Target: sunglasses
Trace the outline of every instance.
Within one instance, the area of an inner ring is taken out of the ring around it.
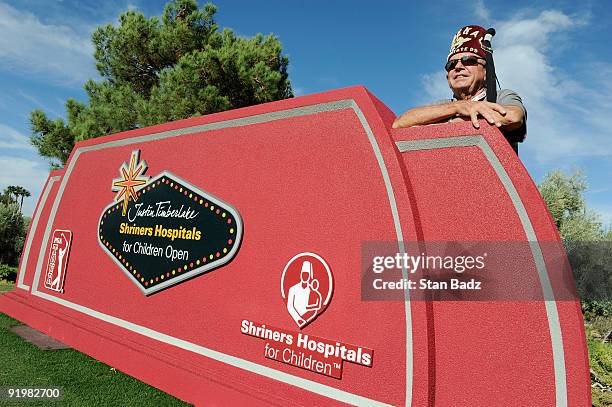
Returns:
[[[462,65],[465,66],[474,66],[478,64],[478,60],[483,60],[485,59],[473,56],[464,56],[458,59],[450,60],[445,64],[445,69],[448,73],[449,72],[454,69],[459,61],[461,61]]]

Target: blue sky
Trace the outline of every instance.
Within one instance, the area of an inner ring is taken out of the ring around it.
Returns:
[[[410,2],[400,1],[269,1],[264,2],[218,1],[217,21],[220,26],[233,28],[239,35],[251,36],[259,32],[278,36],[290,61],[290,80],[297,96],[356,85],[364,85],[398,114],[411,107],[450,96],[442,69],[453,34],[463,25],[472,24],[495,27],[498,33],[493,41],[496,66],[502,87],[513,89],[521,95],[528,110],[528,139],[521,147],[521,157],[535,181],[540,182],[546,173],[555,169],[569,171],[578,167],[586,174],[590,189],[586,196],[589,207],[599,212],[605,225],[612,224],[612,128],[609,123],[612,118],[612,5],[608,2],[543,1]],[[65,117],[64,102],[69,97],[86,100],[82,85],[87,78],[100,79],[94,67],[90,34],[98,25],[117,22],[118,15],[129,8],[141,10],[148,16],[161,14],[165,1],[110,1],[101,3],[81,1],[0,0],[0,165],[0,190],[9,185],[22,185],[33,193],[24,204],[24,213],[31,216],[48,172],[48,165],[29,144],[29,111],[41,107],[50,117]]]

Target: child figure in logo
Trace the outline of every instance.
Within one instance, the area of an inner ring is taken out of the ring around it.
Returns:
[[[322,303],[322,297],[318,290],[319,282],[313,278],[313,269],[311,261],[304,261],[302,265],[300,276],[300,282],[289,288],[287,306],[288,311],[295,321],[301,327],[314,317],[321,307]]]
[[[306,308],[308,311],[304,317],[306,321],[313,319],[321,308],[322,304],[322,294],[318,291],[319,285],[319,280],[312,278],[309,284],[311,290],[309,297],[309,303]]]

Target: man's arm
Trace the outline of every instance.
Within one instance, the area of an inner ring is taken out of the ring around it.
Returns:
[[[409,127],[417,125],[424,125],[442,122],[456,115],[456,108],[452,102],[447,103],[417,107],[407,111],[395,119],[392,128],[400,128]]]
[[[468,101],[462,100],[436,105],[417,107],[406,112],[396,119],[393,124],[393,128],[408,127],[418,125],[423,125],[442,122],[452,118],[456,118],[460,120],[471,120],[475,128],[479,128],[478,118],[481,117],[487,120],[491,124],[505,130],[511,130],[521,126],[524,119],[524,114],[523,109],[517,106],[505,106],[495,103],[484,101]]]
[[[502,128],[505,132],[505,134],[509,134],[510,131],[516,136],[524,138],[526,134],[526,128],[527,112],[522,102],[522,98],[514,91],[507,89],[503,89],[498,92],[497,101],[500,105],[504,106],[508,112],[507,121]]]

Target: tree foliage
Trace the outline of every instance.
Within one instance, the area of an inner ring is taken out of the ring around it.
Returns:
[[[8,204],[0,203],[0,264],[17,265],[24,243],[28,225],[21,214],[18,203],[10,203]]]
[[[173,0],[166,5],[162,16],[148,18],[140,11],[127,11],[121,15],[117,26],[109,24],[97,28],[92,35],[97,69],[103,79],[99,82],[89,80],[83,85],[89,100],[85,104],[70,98],[66,103],[67,120],[52,120],[41,110],[32,111],[30,118],[32,131],[31,141],[41,155],[52,160],[53,165],[60,166],[65,163],[76,141],[174,120],[277,100],[293,96],[287,72],[288,58],[282,54],[281,44],[274,35],[263,36],[259,34],[251,38],[238,37],[229,29],[219,30],[214,18],[217,8],[210,3],[200,8],[194,0]]]
[[[583,195],[589,189],[584,176],[580,171],[575,171],[570,177],[557,170],[548,174],[539,186],[541,194],[549,209],[563,240],[570,241],[597,241],[604,240],[606,236],[598,214],[587,208]]]
[[[554,171],[546,176],[539,188],[557,226],[564,243],[572,269],[579,295],[582,300],[582,306],[585,317],[590,318],[597,316],[607,317],[612,316],[612,250],[612,232],[603,228],[598,215],[587,208],[583,195],[588,188],[584,175],[578,171],[569,176],[559,171]]]
[[[11,186],[6,187],[3,192],[1,196],[1,201],[6,204],[19,202],[20,211],[23,206],[23,198],[31,196],[30,192],[23,187],[19,186],[9,185]]]

